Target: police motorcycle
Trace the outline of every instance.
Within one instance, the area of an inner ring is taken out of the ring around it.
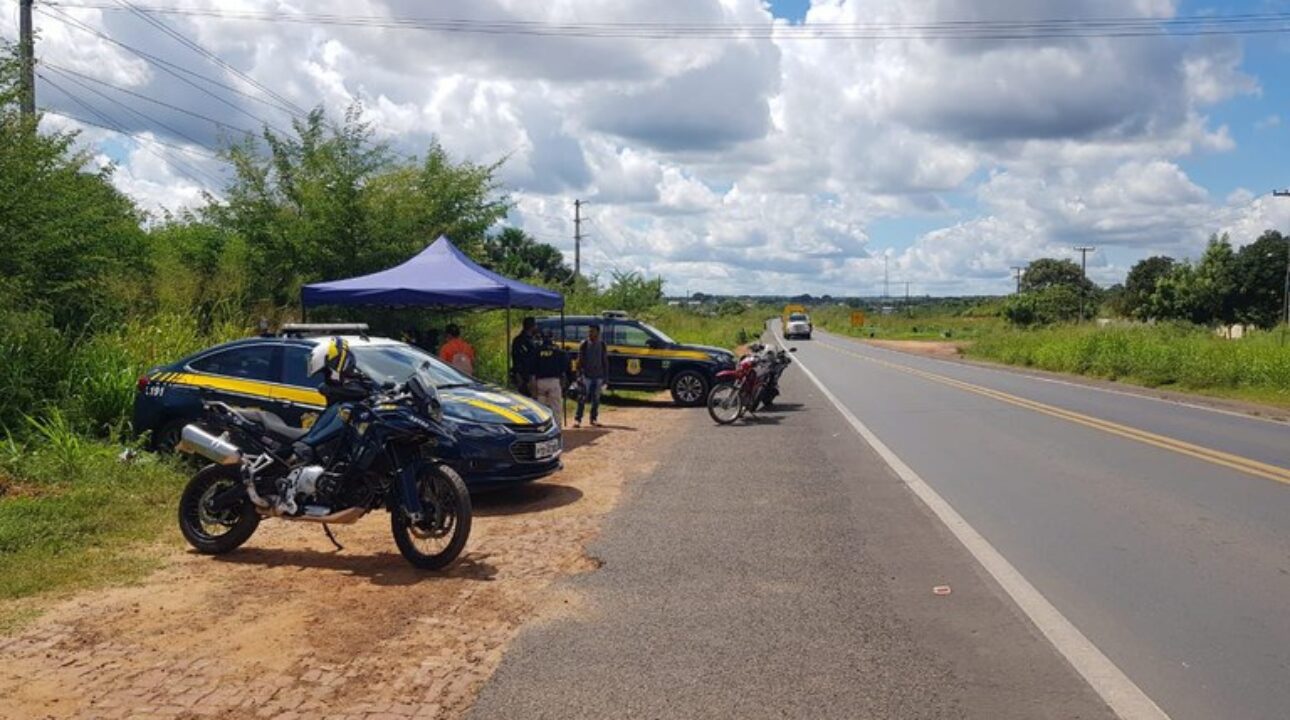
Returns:
[[[319,345],[329,365],[351,363],[344,372],[348,401],[332,403],[310,431],[289,427],[269,413],[234,408],[220,402],[208,402],[202,422],[184,427],[178,449],[211,461],[191,478],[182,495],[178,515],[181,532],[192,547],[204,554],[226,554],[249,540],[263,518],[321,524],[329,539],[340,549],[328,525],[354,523],[369,512],[383,507],[390,512],[392,534],[402,556],[417,568],[435,570],[449,566],[462,552],[471,528],[472,512],[468,490],[458,473],[435,459],[435,449],[455,442],[444,426],[441,402],[428,372],[419,367],[406,382],[376,386],[357,370],[343,338]]]

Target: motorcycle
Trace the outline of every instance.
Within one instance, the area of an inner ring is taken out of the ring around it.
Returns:
[[[719,424],[731,424],[748,412],[755,412],[760,405],[769,406],[779,394],[778,381],[783,371],[792,362],[784,351],[773,351],[758,343],[749,347],[750,352],[741,358],[734,369],[718,373],[716,377],[717,383],[710,392],[707,405],[710,416]]]
[[[307,431],[285,425],[273,415],[251,410],[239,410],[218,402],[207,403],[204,424],[221,433],[217,435],[194,423],[183,428],[178,449],[211,461],[190,479],[181,497],[178,516],[181,532],[192,547],[204,554],[226,554],[249,540],[264,517],[321,524],[329,539],[340,548],[327,525],[354,523],[371,511],[383,507],[390,511],[392,533],[400,553],[415,567],[433,570],[446,567],[460,555],[470,532],[472,516],[470,498],[463,480],[452,468],[434,459],[434,449],[453,444],[453,436],[443,425],[442,407],[432,380],[422,368],[403,384],[389,384],[373,390],[368,397],[339,410],[345,422],[343,435],[325,448],[304,448],[299,442]]]

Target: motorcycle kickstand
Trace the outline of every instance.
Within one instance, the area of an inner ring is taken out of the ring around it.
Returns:
[[[327,537],[335,547],[338,552],[344,550],[344,546],[339,543],[334,536],[328,524],[324,523],[323,522],[322,527]]]

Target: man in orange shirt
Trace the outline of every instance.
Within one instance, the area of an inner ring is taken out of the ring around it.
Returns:
[[[460,328],[455,324],[450,324],[444,329],[448,339],[440,349],[440,359],[460,371],[473,376],[475,357],[475,350],[469,343],[460,337]]]

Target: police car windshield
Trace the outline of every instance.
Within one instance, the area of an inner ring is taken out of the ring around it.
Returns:
[[[400,344],[361,345],[356,343],[351,345],[358,366],[368,377],[380,383],[388,382],[402,383],[408,380],[420,366],[437,388],[471,385],[477,383],[474,379],[460,372],[421,350],[412,346]]]
[[[654,335],[660,340],[668,344],[677,344],[675,340],[674,340],[665,333],[652,326],[647,323],[641,322],[641,327]]]

